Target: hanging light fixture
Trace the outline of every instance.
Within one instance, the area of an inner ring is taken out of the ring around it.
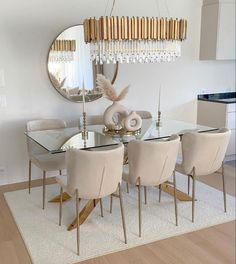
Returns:
[[[171,62],[181,56],[181,42],[186,39],[187,33],[187,19],[181,19],[149,17],[128,17],[124,16],[120,17],[114,16],[103,16],[98,19],[94,18],[85,19],[83,24],[84,26],[84,39],[86,43],[90,45],[91,60],[100,64],[113,62],[112,63],[120,62],[119,63],[144,63]],[[115,0],[114,0],[112,9],[114,8]]]
[[[73,61],[74,55],[75,50],[76,52],[76,40],[70,40],[58,39],[54,41],[50,49],[49,58],[50,61],[54,63],[66,62],[70,62]]]

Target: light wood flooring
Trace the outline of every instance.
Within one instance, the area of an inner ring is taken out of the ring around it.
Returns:
[[[82,264],[160,264],[176,264],[180,263],[193,264],[218,264],[222,263],[227,264],[235,264],[235,221],[227,223],[215,226],[198,231],[170,238],[141,246],[123,251],[107,255],[79,263]],[[27,183],[19,183],[10,185],[0,186],[0,264],[25,264],[32,263],[13,218],[4,198],[3,193],[9,191],[13,191],[19,189],[23,189],[27,187]],[[235,167],[227,166],[225,171],[226,175],[226,186],[228,194],[235,195]],[[216,174],[206,177],[201,177],[200,180],[218,189],[221,189],[222,183],[220,176]],[[32,182],[35,187],[41,185],[41,181],[37,180]],[[48,183],[54,183],[54,179],[48,179]]]

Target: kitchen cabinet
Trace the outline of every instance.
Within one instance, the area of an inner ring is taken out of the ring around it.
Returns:
[[[235,122],[236,114],[236,107],[235,98],[222,98],[226,94],[221,93],[214,97],[208,96],[198,96],[198,103],[197,122],[198,124],[213,127],[219,128],[224,127],[231,129],[231,136],[229,144],[226,155],[227,155],[227,160],[234,160],[236,155],[235,144],[235,140],[236,120]],[[227,93],[233,95],[231,96],[235,96],[235,93]]]
[[[235,0],[204,0],[202,8],[201,30],[200,53],[200,60],[235,60]]]

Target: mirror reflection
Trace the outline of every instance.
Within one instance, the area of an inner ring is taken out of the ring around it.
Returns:
[[[69,28],[62,32],[51,45],[48,58],[48,71],[49,77],[53,85],[59,93],[69,100],[77,102],[82,102],[82,92],[84,87],[86,95],[85,97],[87,102],[96,100],[102,97],[102,92],[96,88],[96,74],[101,73],[114,82],[118,71],[118,65],[110,64],[96,65],[95,62],[90,60],[90,54],[89,45],[86,45],[84,41],[84,30],[83,25],[78,25]]]

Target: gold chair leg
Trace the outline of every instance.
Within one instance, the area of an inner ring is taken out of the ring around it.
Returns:
[[[45,209],[45,195],[46,181],[46,171],[43,171],[43,209]]]
[[[101,213],[101,217],[103,217],[104,216],[103,211],[103,205],[101,197],[100,200],[100,205]]]
[[[78,191],[76,188],[76,211],[77,227],[77,255],[79,255],[80,251],[80,231],[79,216],[79,207],[80,201],[78,195]]]
[[[195,167],[194,166],[193,171],[192,182],[193,180],[192,187],[192,222],[194,222],[195,210]]]
[[[227,205],[226,196],[225,181],[224,169],[224,165],[222,162],[222,176],[223,188],[223,192],[224,206],[224,212],[227,212]]]
[[[112,213],[112,209],[113,201],[113,197],[111,193],[110,198],[110,213]]]
[[[147,204],[147,188],[148,187],[144,186],[144,192],[145,204]]]
[[[141,219],[142,221],[141,216],[141,182],[139,177],[138,179],[138,201],[139,215],[139,237],[141,237],[141,223],[142,225],[141,221],[142,223]]]
[[[159,186],[159,204],[161,201],[161,191],[162,193],[161,187],[161,183]]]
[[[32,163],[31,165],[31,160],[29,160],[29,176],[28,189],[29,195],[31,192],[31,169],[32,165],[31,167]]]
[[[61,226],[62,212],[62,208],[63,194],[63,189],[61,186],[60,191],[60,199],[59,214],[59,226]]]
[[[190,176],[188,174],[188,196],[190,193]]]
[[[127,181],[126,184],[127,193],[129,193],[129,185]]]
[[[119,187],[119,191],[120,207],[121,211],[122,221],[124,236],[125,244],[127,244],[127,240],[126,229],[125,219],[123,207],[122,193],[120,185],[120,182],[118,186]]]
[[[176,178],[175,171],[173,171],[173,176],[174,190],[174,200],[175,208],[175,212],[176,226],[178,226],[178,211],[177,204],[176,189]]]

